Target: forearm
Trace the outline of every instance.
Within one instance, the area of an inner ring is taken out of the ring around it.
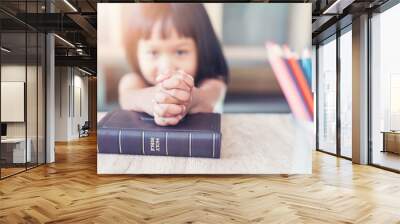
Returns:
[[[145,87],[147,88],[139,89],[127,89],[123,91],[120,92],[119,97],[120,105],[122,109],[127,110],[132,110],[142,112],[144,112],[150,115],[153,115],[153,101],[155,93],[155,88],[157,87]]]
[[[201,86],[197,88],[193,88],[192,96],[192,100],[189,113],[213,112],[214,112],[215,107],[219,102],[224,100],[226,89],[226,85],[222,81],[218,80],[206,80]]]

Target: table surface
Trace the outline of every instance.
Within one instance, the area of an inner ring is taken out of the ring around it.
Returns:
[[[385,133],[390,134],[400,134],[400,131],[381,131],[381,133],[384,133],[387,134]]]
[[[2,137],[1,142],[2,143],[15,143],[24,142],[25,140],[25,138],[10,138],[12,137],[8,138],[8,137],[4,139]],[[28,138],[27,140],[29,141],[30,139]]]
[[[312,147],[313,136],[312,131],[312,123],[307,123],[303,124],[295,121],[291,115],[287,114],[222,114],[221,121],[222,142],[221,155],[220,159],[197,158],[131,155],[107,154],[98,153],[97,158],[97,168],[98,174],[277,174],[284,173],[288,174],[305,173],[311,173]],[[98,113],[99,121],[106,113]]]

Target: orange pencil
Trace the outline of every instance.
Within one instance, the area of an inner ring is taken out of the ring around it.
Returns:
[[[291,70],[293,74],[294,79],[296,83],[296,86],[298,86],[302,96],[304,98],[305,104],[309,113],[310,113],[310,117],[313,117],[313,97],[312,95],[310,86],[309,86],[304,73],[303,72],[299,64],[298,63],[298,57],[290,51],[290,49],[286,46],[285,45],[283,49],[286,57]]]

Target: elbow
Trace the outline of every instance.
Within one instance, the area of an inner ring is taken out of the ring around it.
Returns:
[[[215,105],[209,102],[203,102],[191,108],[190,113],[213,113],[215,110]]]
[[[132,106],[132,104],[130,102],[129,97],[127,93],[120,92],[119,95],[118,99],[119,101],[119,105],[121,109],[125,110],[129,110],[133,109]]]
[[[208,103],[210,102],[206,103],[203,107],[203,112],[206,113],[213,113],[215,110],[215,105],[212,103]]]
[[[120,93],[119,98],[119,105],[121,109],[126,110],[127,109],[127,105],[124,100],[122,95]]]

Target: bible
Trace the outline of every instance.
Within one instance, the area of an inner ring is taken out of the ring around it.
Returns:
[[[220,124],[221,122],[221,115],[216,113],[209,113],[187,114],[176,126],[160,126],[156,125],[152,117],[145,113],[122,110],[117,110],[107,114],[98,124],[97,141],[98,153],[125,154],[151,156],[166,156],[189,157],[220,158],[221,140]]]

